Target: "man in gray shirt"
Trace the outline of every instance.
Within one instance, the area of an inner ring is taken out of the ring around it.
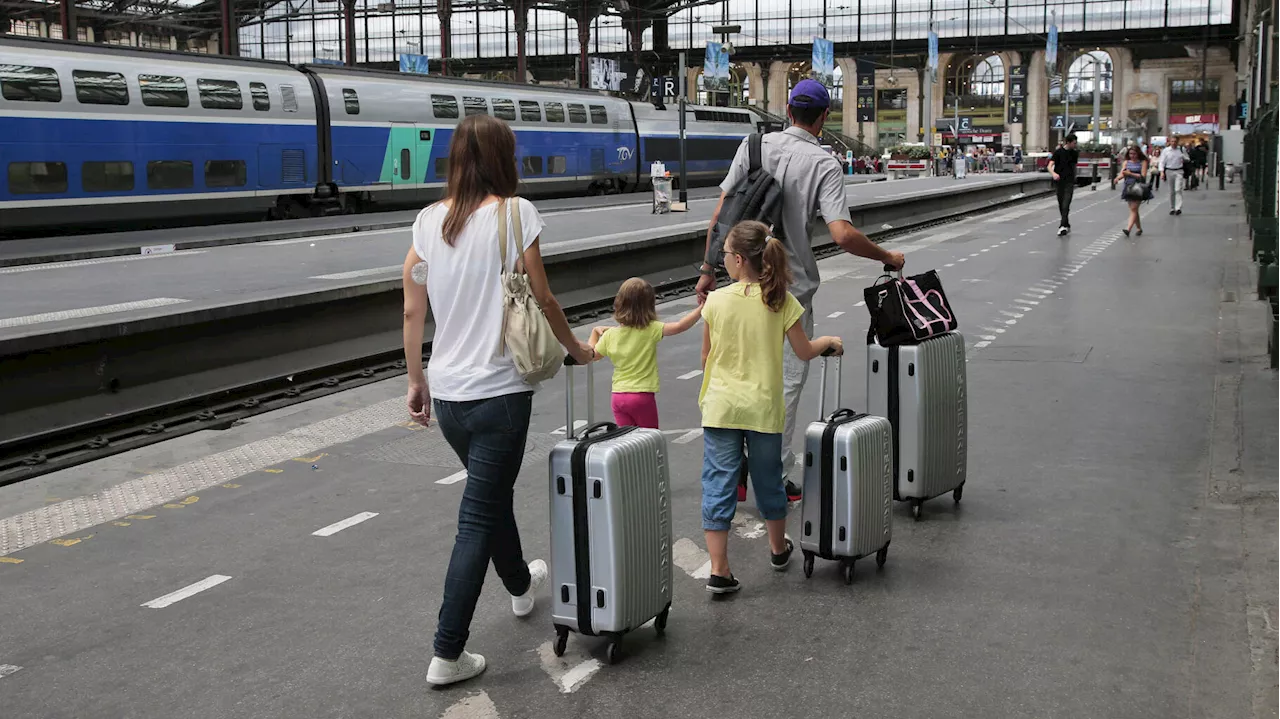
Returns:
[[[792,125],[782,132],[766,134],[762,140],[761,167],[777,180],[783,191],[782,226],[793,278],[790,291],[806,309],[802,318],[806,333],[812,338],[814,329],[813,298],[821,282],[811,245],[816,217],[821,216],[836,244],[847,252],[901,269],[904,262],[903,253],[882,249],[852,225],[840,163],[820,146],[818,138],[829,111],[830,101],[827,89],[815,80],[805,79],[796,84],[790,94],[787,113]],[[808,362],[802,362],[784,342],[784,392],[786,419],[783,440],[783,476],[794,467],[793,439],[800,396],[808,376]],[[720,200],[711,218],[708,233],[708,245],[726,196],[746,179],[749,169],[748,143],[744,139],[723,182]],[[697,288],[700,303],[715,286],[714,269],[704,264]],[[788,498],[794,501],[800,499],[800,489],[789,479],[786,483]]]

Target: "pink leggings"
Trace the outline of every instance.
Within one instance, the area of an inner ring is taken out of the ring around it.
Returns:
[[[611,406],[615,421],[620,426],[633,426],[656,429],[660,428],[655,393],[620,393],[616,392],[612,394]]]

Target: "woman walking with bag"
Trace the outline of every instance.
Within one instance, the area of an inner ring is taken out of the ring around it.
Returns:
[[[1141,203],[1147,199],[1148,187],[1144,182],[1147,175],[1148,164],[1140,149],[1136,146],[1130,146],[1126,151],[1124,164],[1119,177],[1123,182],[1120,196],[1129,206],[1129,216],[1123,232],[1127,238],[1135,226],[1137,235],[1141,236],[1143,232],[1139,210]]]
[[[408,406],[412,420],[428,426],[433,407],[443,435],[468,472],[458,515],[458,530],[447,573],[427,681],[436,686],[470,679],[486,670],[485,658],[463,649],[490,560],[512,599],[513,614],[526,617],[533,609],[535,593],[547,577],[547,564],[539,559],[525,565],[514,515],[513,487],[521,466],[531,414],[533,388],[521,374],[512,355],[527,351],[527,343],[507,342],[504,314],[512,300],[509,288],[522,261],[528,285],[543,313],[555,338],[578,362],[590,362],[594,351],[575,337],[562,310],[550,290],[539,249],[539,235],[544,225],[534,206],[515,197],[518,183],[514,134],[506,124],[487,115],[475,115],[458,124],[451,140],[446,198],[422,210],[413,227],[413,245],[404,262],[404,348],[408,371]],[[421,350],[428,307],[432,309],[435,326],[431,357],[424,377]]]

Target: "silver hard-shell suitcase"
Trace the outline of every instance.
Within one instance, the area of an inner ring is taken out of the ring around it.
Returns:
[[[965,341],[960,332],[949,332],[913,345],[903,345],[885,348],[873,341],[868,345],[867,382],[868,412],[888,418],[893,428],[895,482],[893,499],[911,502],[914,519],[920,520],[923,501],[951,492],[956,503],[961,500],[967,467],[967,403]]]
[[[660,430],[592,423],[592,372],[588,364],[587,428],[574,432],[573,363],[567,359],[566,438],[555,446],[549,455],[552,616],[557,635],[553,649],[558,657],[564,652],[569,632],[609,637],[606,657],[611,664],[620,658],[619,642],[622,635],[654,619],[659,633],[665,628],[672,597],[672,539],[668,460],[666,438]]]
[[[804,571],[806,578],[812,575],[815,557],[840,560],[846,583],[852,583],[855,560],[875,553],[878,568],[884,566],[891,538],[892,472],[891,427],[887,419],[840,408],[841,392],[841,357],[836,357],[836,411],[826,415],[826,385],[828,358],[822,357],[820,419],[809,424],[805,433],[801,547],[804,557]]]

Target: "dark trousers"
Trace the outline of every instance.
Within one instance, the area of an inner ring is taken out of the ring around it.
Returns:
[[[468,474],[458,513],[458,529],[444,584],[444,592],[434,644],[434,655],[447,660],[458,659],[469,637],[469,628],[490,561],[506,589],[513,596],[527,592],[531,579],[523,555],[513,507],[513,487],[521,467],[532,409],[532,391],[474,401],[454,402],[435,400],[434,405],[442,435],[458,456]]]
[[[1070,228],[1069,213],[1075,187],[1074,178],[1069,178],[1063,177],[1057,184],[1056,192],[1060,215],[1060,227]]]

